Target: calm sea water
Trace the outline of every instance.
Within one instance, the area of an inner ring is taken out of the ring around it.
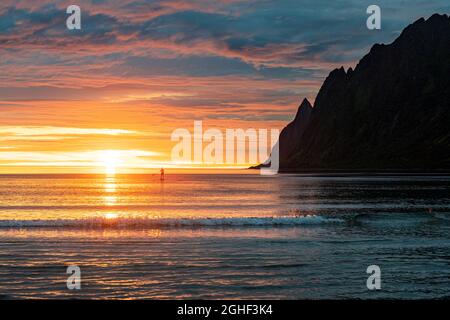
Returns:
[[[450,298],[450,177],[316,177],[293,175],[265,177],[254,174],[187,174],[183,175],[168,175],[163,183],[154,175],[120,175],[116,176],[70,175],[0,175],[0,298],[7,298],[234,298],[338,299],[343,298]],[[80,266],[82,274],[82,289],[73,291],[68,290],[66,268],[70,265]],[[366,267],[377,264],[381,269],[381,290],[368,291]]]

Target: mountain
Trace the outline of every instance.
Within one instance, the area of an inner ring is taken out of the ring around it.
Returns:
[[[309,101],[305,98],[299,107],[296,115],[293,121],[290,123],[281,131],[279,140],[284,142],[280,144],[279,154],[281,159],[288,159],[294,153],[295,149],[295,145],[292,143],[298,142],[297,137],[300,137],[306,129],[310,119],[313,109],[313,108]],[[286,141],[287,143],[283,143]]]
[[[350,171],[371,170],[422,170],[426,171],[443,170],[450,170],[450,16],[435,14],[427,20],[422,18],[407,27],[395,41],[388,45],[375,44],[367,55],[360,60],[354,70],[345,71],[342,67],[331,72],[324,82],[318,93],[313,108],[305,98],[294,120],[283,129],[279,139],[280,149],[280,171],[346,170]]]

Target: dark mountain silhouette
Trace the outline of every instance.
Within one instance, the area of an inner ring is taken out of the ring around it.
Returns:
[[[306,99],[302,103],[294,120],[284,128],[280,136],[280,171],[346,170],[351,171],[382,170],[450,170],[450,18],[446,15],[434,15],[427,20],[422,18],[407,27],[395,41],[388,45],[375,44],[367,55],[362,58],[354,70],[350,68],[347,72],[342,68],[332,71],[324,82],[316,98],[313,109]]]
[[[298,137],[302,136],[303,132],[305,131],[310,119],[312,112],[313,108],[308,100],[305,98],[299,107],[296,115],[293,121],[286,126],[280,133],[280,141],[285,141],[290,142],[280,144],[279,154],[280,158],[287,159],[292,155],[295,150],[295,146],[292,144],[298,141]]]

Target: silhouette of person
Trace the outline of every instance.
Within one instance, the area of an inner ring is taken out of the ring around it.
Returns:
[[[164,179],[164,170],[162,167],[160,170],[160,180],[163,181]]]

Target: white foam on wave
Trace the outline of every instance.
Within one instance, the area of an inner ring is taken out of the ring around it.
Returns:
[[[326,223],[336,223],[343,222],[343,219],[334,218],[330,218],[314,215],[307,215],[305,216],[291,216],[269,217],[243,217],[221,218],[119,218],[109,219],[101,217],[80,219],[28,220],[0,220],[0,228],[44,228],[48,227],[53,228],[62,228],[66,227],[79,228],[105,228],[112,227],[135,228],[164,227],[228,227],[253,227],[286,226],[312,225]]]

